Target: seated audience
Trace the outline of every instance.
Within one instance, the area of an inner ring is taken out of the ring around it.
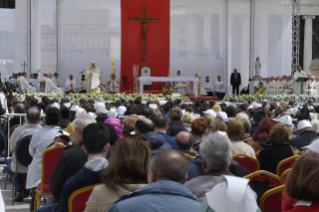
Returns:
[[[213,118],[215,119],[211,122],[210,131],[215,132],[219,131],[226,132],[227,130],[227,126],[225,122],[220,118]]]
[[[253,135],[259,128],[260,122],[264,119],[266,118],[266,114],[263,110],[259,110],[255,112],[253,118],[253,123],[250,130],[250,136],[254,136]]]
[[[18,116],[13,116],[6,125],[4,133],[6,136],[8,133],[8,129],[10,124],[10,130],[13,126],[17,125],[20,125],[20,121],[21,119],[21,124],[25,123],[24,122],[24,117]],[[25,112],[25,106],[21,103],[17,103],[16,105],[15,103],[14,109],[14,113],[20,114],[24,114]]]
[[[152,121],[150,119],[146,118],[138,119],[135,125],[135,133],[136,135],[140,135],[147,139],[150,144],[152,154],[154,154],[160,150],[161,149],[172,149],[171,145],[170,144],[166,142],[166,140],[161,134],[157,133],[154,132],[154,125]]]
[[[265,170],[274,174],[276,174],[277,165],[283,160],[292,156],[296,154],[292,147],[290,144],[291,135],[292,131],[291,128],[290,128],[283,124],[277,123],[279,124],[274,125],[272,129],[270,131],[269,140],[271,144],[269,148],[261,150],[260,153],[259,160],[258,158],[260,165],[260,170]]]
[[[190,132],[191,130],[191,125],[194,120],[195,120],[195,116],[194,113],[186,112],[184,112],[182,116],[182,119],[184,127]]]
[[[243,123],[238,119],[234,119],[230,121],[227,128],[227,132],[228,136],[232,143],[232,149],[233,155],[240,153],[243,153],[253,157],[256,158],[256,155],[252,147],[244,142],[243,140],[245,137],[245,131]]]
[[[105,158],[109,147],[110,134],[107,128],[104,124],[98,123],[93,123],[86,126],[83,130],[83,150],[87,155],[87,161],[84,165],[75,175],[68,179],[63,187],[60,203],[56,203],[46,206],[40,207],[36,212],[53,211],[68,211],[68,204],[69,198],[73,192],[81,188],[99,183],[101,182],[101,174],[104,169],[109,165],[108,160]]]
[[[57,134],[57,132],[62,129],[58,126],[60,118],[60,111],[56,108],[49,108],[46,113],[45,121],[46,125],[35,132],[31,140],[29,148],[29,152],[33,159],[31,163],[28,168],[27,180],[26,187],[28,189],[36,188],[41,181],[42,171],[42,154],[53,141]]]
[[[265,148],[269,148],[271,144],[270,145],[269,138],[269,134],[271,129],[274,125],[278,123],[278,122],[269,118],[265,118],[267,119],[263,119],[260,123],[259,128],[253,135],[252,138],[254,142],[252,145],[251,145],[255,152],[259,151]]]
[[[59,125],[62,129],[65,129],[68,125],[68,124],[72,122],[71,120],[71,116],[70,111],[68,108],[64,107],[62,107],[62,109],[60,111],[61,115],[61,119]]]
[[[119,142],[121,140],[123,136],[122,127],[120,119],[108,116],[110,117],[108,118],[104,121],[104,124],[108,124],[113,125],[117,133],[118,139]]]
[[[318,136],[319,134],[319,120],[317,119],[313,119],[311,122],[312,127],[314,131]]]
[[[147,174],[151,157],[151,153],[150,148],[146,139],[140,136],[134,135],[129,135],[131,136],[124,137],[115,147],[108,166],[102,175],[103,181],[102,179],[103,184],[95,187],[86,205],[85,212],[101,212],[108,211],[109,209],[122,195],[129,194],[146,186],[147,184]]]
[[[309,145],[312,140],[317,137],[317,135],[314,131],[311,124],[308,120],[299,120],[299,117],[297,126],[298,136],[292,139],[291,140],[291,145],[296,147],[300,149],[301,148],[305,146]]]
[[[246,143],[251,146],[253,143],[253,141],[250,135],[251,124],[248,116],[244,113],[239,113],[236,115],[236,119],[239,119],[244,124],[245,132],[245,138],[242,140]]]
[[[208,127],[208,124],[206,120],[204,119],[195,119],[192,124],[191,127],[193,135],[195,141],[194,146],[195,150],[199,151],[199,145],[200,145],[203,134],[205,133]]]
[[[282,198],[282,211],[289,212],[315,212],[319,211],[319,190],[318,183],[319,177],[319,170],[318,166],[319,162],[319,154],[315,152],[308,152],[300,157],[294,164],[291,171],[287,177],[285,184],[285,191]],[[299,201],[293,208],[286,207],[285,203],[288,198]]]
[[[168,135],[167,136],[168,124],[168,120],[165,116],[159,115],[155,116],[152,119],[154,126],[154,132],[159,134],[163,136],[165,138],[166,142],[172,146],[172,149],[178,150],[178,148],[173,137]]]
[[[143,188],[136,191],[129,195],[124,195],[110,208],[109,212],[120,212],[129,211],[133,212],[150,211],[154,212],[169,211],[177,211],[190,212],[199,211],[200,205],[196,196],[183,185],[187,178],[188,163],[184,155],[174,150],[161,150],[152,158],[148,175],[148,185]]]
[[[187,132],[179,132],[176,136],[175,138],[176,144],[179,150],[180,151],[191,156],[196,157],[199,155],[193,148],[194,142],[194,140],[193,135]]]
[[[181,109],[180,107],[176,107],[172,109],[169,114],[169,127],[167,133],[167,134],[171,136],[175,136],[181,131],[187,131],[184,126],[181,120],[182,116]]]
[[[132,133],[133,131],[134,133],[136,121],[140,118],[136,115],[132,115],[128,117],[124,120],[123,133],[123,134],[127,135]]]
[[[227,137],[218,133],[214,133],[210,132],[206,137],[204,137],[202,142],[200,145],[202,160],[202,167],[206,175],[199,176],[192,179],[186,182],[185,186],[190,189],[191,192],[197,196],[200,202],[205,198],[205,194],[212,189],[215,185],[219,183],[221,175],[230,175],[228,168],[230,166],[232,157],[232,145]]]
[[[87,157],[86,153],[82,150],[83,144],[83,129],[90,124],[96,122],[92,118],[86,115],[81,115],[83,116],[78,117],[72,122],[73,140],[74,145],[69,146],[65,147],[59,158],[53,173],[50,179],[50,190],[54,198],[54,203],[59,203],[62,192],[63,187],[66,181],[71,177],[77,173],[84,165],[87,161]]]
[[[15,173],[17,167],[16,154],[17,143],[19,142],[21,138],[32,135],[39,129],[42,127],[39,123],[41,118],[40,117],[40,112],[38,108],[36,107],[31,107],[27,112],[26,118],[26,122],[15,129],[10,138],[9,142],[10,148],[11,153],[12,151],[12,162],[9,162],[7,168],[7,172],[12,180],[13,178],[14,180],[14,171]],[[14,199],[15,202],[19,202],[23,201],[23,199],[29,196],[29,192],[24,188],[23,177],[27,177],[27,175],[28,167],[26,167],[19,163],[17,171],[17,175],[15,178],[14,182],[14,186],[17,192],[19,193]]]

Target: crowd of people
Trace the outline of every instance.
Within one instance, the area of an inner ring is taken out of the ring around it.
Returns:
[[[282,205],[283,211],[303,211],[307,206],[307,211],[318,211],[319,191],[317,187],[319,156],[319,122],[318,117],[319,107],[314,107],[311,100],[301,106],[294,101],[276,103],[265,100],[260,104],[253,102],[239,103],[235,105],[228,103],[207,102],[194,99],[192,104],[183,104],[179,100],[169,101],[163,105],[158,101],[142,103],[140,99],[125,101],[109,102],[89,100],[71,101],[67,98],[60,100],[43,97],[41,102],[34,98],[28,96],[22,103],[12,96],[7,103],[8,112],[13,112],[17,115],[9,120],[11,127],[20,120],[19,114],[27,114],[20,126],[15,129],[8,141],[13,160],[8,163],[6,171],[12,178],[17,164],[15,158],[17,142],[24,136],[32,136],[29,151],[34,160],[27,168],[19,164],[18,174],[15,178],[14,185],[18,193],[14,200],[18,202],[29,196],[41,181],[42,171],[42,153],[53,146],[63,149],[50,180],[50,191],[54,197],[48,204],[41,207],[36,211],[68,211],[68,200],[73,192],[84,187],[100,183],[95,187],[86,204],[85,212],[108,211],[114,212],[125,211],[239,211],[259,211],[260,193],[253,190],[243,177],[251,173],[231,158],[238,153],[243,153],[257,159],[260,164],[260,169],[275,174],[278,162],[295,155],[302,155],[293,166],[286,182]],[[232,182],[239,183],[244,192],[233,192],[237,195],[226,195],[237,188]],[[250,209],[244,204],[251,200]],[[8,123],[4,123],[3,129],[8,129]],[[28,177],[24,187],[23,177]],[[40,119],[43,112],[46,120]],[[259,151],[259,159],[255,156]],[[244,200],[238,203],[238,199]]]

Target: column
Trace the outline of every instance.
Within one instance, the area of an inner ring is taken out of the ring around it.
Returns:
[[[211,54],[212,40],[212,14],[204,14],[203,16],[202,14],[203,22],[203,44],[204,48],[206,48],[208,54]]]
[[[31,39],[32,47],[31,45],[32,50],[32,54],[31,63],[32,64],[31,69],[31,73],[35,73],[39,70],[41,69],[41,39],[42,41],[41,34],[41,19],[40,12],[42,1],[38,0],[34,0],[33,2],[32,15],[33,17],[32,22],[32,34]]]
[[[305,19],[305,23],[304,38],[304,51],[303,66],[303,70],[309,74],[311,74],[309,68],[311,64],[312,58],[312,20],[316,17],[314,16],[303,16],[303,19]]]
[[[191,16],[187,16],[188,22],[188,27],[187,31],[188,35],[187,42],[187,54],[189,59],[194,59],[194,55],[196,48],[196,19],[195,15],[189,15]]]
[[[249,71],[249,64],[250,60],[249,58],[250,52],[249,48],[250,44],[250,36],[249,38],[250,32],[250,19],[248,14],[246,15],[242,15],[242,32],[241,51],[241,67],[240,71],[242,79],[242,83],[240,89],[246,85],[248,84],[248,79],[251,77]]]

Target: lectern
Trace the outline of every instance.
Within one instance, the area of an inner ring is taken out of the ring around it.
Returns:
[[[301,82],[301,94],[304,94],[304,83],[308,81],[309,79],[309,77],[301,77],[297,78],[296,82]]]
[[[96,88],[99,86],[100,86],[100,79],[99,77],[100,75],[96,73],[93,73],[92,75],[91,88],[91,92]]]

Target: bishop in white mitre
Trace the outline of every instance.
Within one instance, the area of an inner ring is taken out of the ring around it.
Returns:
[[[70,75],[68,79],[66,80],[65,87],[65,91],[68,93],[73,92],[71,93],[76,92],[77,87],[77,83],[75,79],[74,80],[73,75]]]
[[[297,82],[296,80],[299,78],[307,78],[308,76],[306,72],[302,70],[302,68],[303,67],[299,66],[297,71],[294,73],[295,87],[295,94],[299,95],[299,94],[305,94],[306,90],[306,87],[307,83]],[[302,83],[303,85],[303,93],[302,92]]]
[[[45,83],[46,81],[45,88],[45,93],[63,94],[63,90],[55,85],[51,79],[52,79],[52,75],[51,73],[46,77],[44,77]]]
[[[21,89],[21,92],[24,93],[34,93],[38,92],[36,90],[36,88],[32,87],[29,82],[28,82],[26,78],[27,78],[27,73],[24,73],[22,77],[21,75],[19,78],[19,82],[18,82]]]
[[[99,74],[99,76],[101,76],[101,74],[100,69],[96,66],[94,61],[92,61],[91,65],[87,67],[86,72],[85,86],[87,91],[87,93],[91,93],[91,89],[92,77],[93,74]],[[101,77],[98,78],[100,78],[100,85],[101,83]],[[105,86],[105,83],[104,84]]]

